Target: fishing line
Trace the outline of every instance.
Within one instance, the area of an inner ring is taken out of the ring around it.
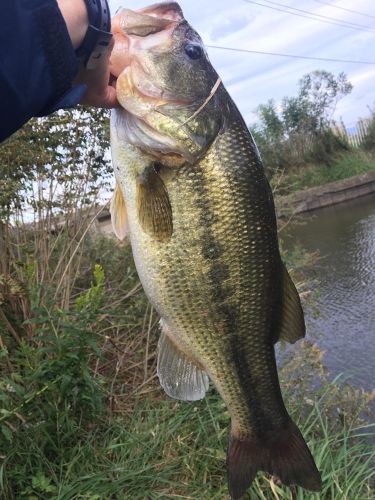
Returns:
[[[264,7],[273,10],[285,13],[299,17],[305,18],[332,25],[343,27],[349,29],[373,33],[375,32],[375,30],[370,27],[368,27],[361,25],[354,25],[354,23],[347,24],[343,24],[347,21],[342,21],[336,22],[324,19],[321,19],[329,16],[322,16],[315,14],[310,11],[306,11],[286,6],[286,5],[273,2],[269,2],[275,5],[280,5],[280,7],[284,7],[291,10],[286,10],[282,8],[275,7],[254,1],[255,0],[243,0],[245,3],[252,4]],[[306,14],[297,13],[289,11],[294,10],[300,12],[305,12]],[[335,18],[327,18],[330,19],[337,19]]]
[[[348,60],[342,59],[328,58],[311,56],[307,56],[288,54],[272,52],[252,50],[248,49],[243,49],[231,47],[212,45],[204,45],[208,48],[232,51],[244,53],[249,53],[265,55],[277,56],[291,58],[310,60],[315,60],[319,61],[332,62],[354,64],[371,65],[375,65],[375,60],[374,62],[370,61]]]
[[[352,13],[363,16],[364,17],[375,19],[375,16],[371,15],[372,14],[365,13],[358,11],[350,9],[333,4],[332,3],[320,0],[311,0],[313,1],[320,4],[332,7],[333,8],[351,13]]]
[[[178,128],[181,128],[197,116],[207,105],[213,97],[217,91],[219,87],[222,82],[221,78],[219,77],[216,82],[207,98],[201,106],[186,120],[181,124],[180,124]]]

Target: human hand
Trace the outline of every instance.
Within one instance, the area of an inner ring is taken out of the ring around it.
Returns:
[[[82,66],[73,84],[85,84],[87,89],[80,103],[86,105],[98,107],[111,108],[119,106],[116,96],[116,92],[114,83],[115,79],[110,77],[109,60],[114,41],[107,48],[103,49],[101,57],[98,63],[94,69],[89,69]],[[74,49],[77,49],[81,44],[85,36],[89,23],[85,0],[57,0],[58,5],[66,24],[72,43]]]
[[[87,85],[87,89],[80,103],[80,104],[97,107],[110,108],[118,107],[119,105],[116,95],[115,80],[110,73],[109,60],[114,45],[114,41],[113,39],[108,48],[105,52],[103,51],[98,65],[93,69],[82,68],[79,72],[74,82],[75,84],[79,84],[83,83]]]

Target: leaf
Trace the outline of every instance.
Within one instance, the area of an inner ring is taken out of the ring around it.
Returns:
[[[52,483],[51,485],[51,480],[45,476],[43,472],[39,471],[38,471],[36,475],[32,478],[32,485],[34,489],[38,492],[43,493],[51,493],[56,491],[58,489]]]
[[[11,430],[5,425],[2,425],[1,427],[1,431],[4,436],[8,442],[12,442],[13,440],[13,434]]]

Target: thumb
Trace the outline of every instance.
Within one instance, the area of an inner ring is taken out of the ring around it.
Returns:
[[[114,86],[110,85],[108,85],[108,86],[104,93],[103,99],[101,103],[101,106],[107,108],[112,108],[119,107],[120,105],[117,99],[116,90]]]

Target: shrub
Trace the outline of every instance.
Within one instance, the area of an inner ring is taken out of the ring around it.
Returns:
[[[372,115],[371,120],[364,140],[361,145],[361,146],[365,151],[374,152],[375,152],[375,112],[372,112]]]

